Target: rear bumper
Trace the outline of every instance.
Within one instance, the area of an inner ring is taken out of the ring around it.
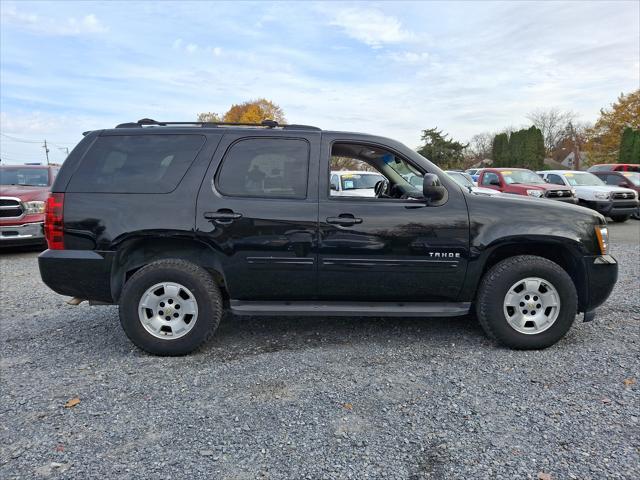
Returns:
[[[585,304],[581,306],[581,311],[589,312],[603,304],[607,299],[611,293],[617,281],[618,275],[618,265],[616,260],[610,255],[602,255],[600,256],[594,256],[584,257],[584,261],[585,271],[587,275],[586,282],[587,289],[586,294]]]
[[[32,244],[45,244],[45,239],[42,221],[35,223],[27,223],[19,225],[0,225],[0,247],[14,246]]]
[[[113,299],[111,291],[111,273],[114,253],[85,250],[46,250],[38,256],[39,269],[43,282],[50,288],[59,294],[91,300],[113,303]]]

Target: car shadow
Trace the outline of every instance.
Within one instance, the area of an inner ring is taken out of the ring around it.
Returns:
[[[475,344],[486,339],[476,321],[470,317],[429,318],[373,317],[239,317],[228,314],[224,317],[214,337],[198,354],[228,361],[244,357],[279,352],[319,348],[329,348],[345,346],[372,345],[390,345],[407,346],[414,343],[422,343],[426,341],[433,346],[449,346],[453,343],[466,343]]]

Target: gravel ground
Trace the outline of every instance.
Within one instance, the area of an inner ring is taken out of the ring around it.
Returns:
[[[610,300],[601,308],[595,321],[585,324],[578,320],[565,340],[545,351],[518,352],[492,346],[475,323],[466,319],[225,318],[214,341],[198,354],[182,358],[158,358],[145,355],[131,345],[119,326],[116,307],[70,307],[40,282],[34,252],[4,254],[0,259],[2,286],[1,335],[0,478],[218,478],[222,479],[285,478],[507,478],[597,479],[638,478],[640,470],[640,324],[638,221],[612,227],[613,253],[621,263],[620,280]],[[77,396],[81,403],[66,409],[64,404]]]

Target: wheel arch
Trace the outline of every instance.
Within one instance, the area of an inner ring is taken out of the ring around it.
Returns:
[[[114,301],[118,302],[124,286],[134,273],[146,265],[158,260],[173,258],[189,261],[200,266],[209,272],[220,288],[224,299],[228,299],[226,284],[218,252],[205,243],[191,236],[158,237],[154,236],[128,239],[119,245],[114,260],[111,276],[111,291]]]
[[[507,258],[520,255],[532,255],[542,257],[554,262],[566,271],[574,283],[578,297],[578,311],[584,311],[584,307],[588,301],[588,274],[582,260],[583,254],[580,244],[574,241],[570,241],[566,238],[545,237],[544,239],[528,237],[514,237],[491,245],[473,259],[468,270],[467,283],[463,291],[467,298],[475,299],[482,279],[489,269],[501,261]]]

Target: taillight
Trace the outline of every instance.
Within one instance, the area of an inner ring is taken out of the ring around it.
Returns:
[[[44,230],[49,249],[60,250],[64,250],[63,220],[64,193],[50,193],[46,203],[45,213]]]

